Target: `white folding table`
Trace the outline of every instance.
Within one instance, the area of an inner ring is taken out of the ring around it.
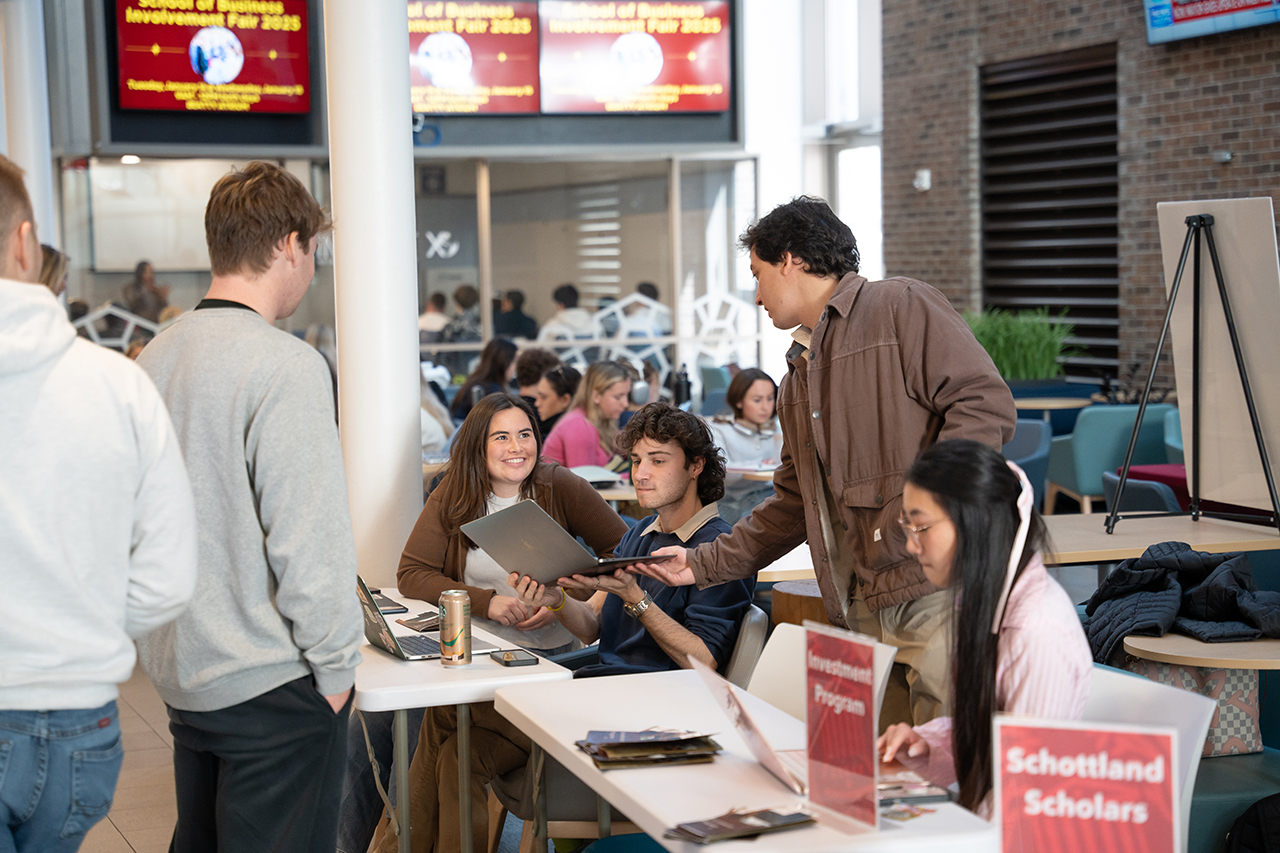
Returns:
[[[686,853],[703,849],[691,843],[662,838],[663,832],[681,822],[710,819],[734,808],[751,809],[795,806],[800,799],[758,764],[697,676],[692,670],[576,680],[567,684],[532,684],[501,687],[495,697],[495,708],[535,741],[535,768],[544,750],[671,852]],[[929,851],[933,853],[993,853],[999,848],[996,827],[954,803],[931,805],[937,811],[901,824],[882,819],[880,831],[846,834],[825,823],[748,840],[716,843],[719,853],[819,853],[839,851]],[[601,771],[573,744],[592,730],[640,730],[657,726],[713,732],[724,751],[708,764]],[[748,697],[748,710],[776,750],[804,749],[805,724],[755,697]],[[537,816],[539,838],[545,830],[545,811]]]
[[[363,659],[356,671],[355,708],[362,711],[381,712],[394,711],[394,743],[397,786],[400,798],[395,817],[399,826],[399,852],[410,852],[408,753],[407,711],[414,708],[456,705],[458,718],[459,776],[461,845],[463,850],[471,850],[470,755],[470,703],[492,701],[499,687],[522,683],[564,682],[572,680],[572,672],[541,657],[536,665],[505,667],[489,658],[488,653],[474,655],[471,665],[460,667],[444,667],[439,660],[403,661],[367,643],[361,649]],[[434,609],[434,605],[404,597],[393,591],[383,590],[409,608],[410,614]],[[473,637],[500,648],[512,648],[511,644],[473,626]],[[411,636],[411,630],[395,622],[396,615],[387,618],[394,634]]]

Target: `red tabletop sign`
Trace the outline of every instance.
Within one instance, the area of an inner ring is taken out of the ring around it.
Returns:
[[[426,2],[414,0],[408,3],[410,42],[410,82],[413,111],[431,114],[519,114],[539,112],[538,47],[538,11],[536,2]]]
[[[310,110],[307,13],[307,0],[118,0],[116,7],[120,105],[122,109],[189,110],[231,112],[305,113]]]
[[[589,0],[545,0],[540,4],[542,112],[547,113],[572,113],[721,112],[729,109],[730,63],[729,2],[725,0],[702,0],[698,2],[593,2]]]
[[[1174,756],[1176,733],[1173,729],[1028,720],[1010,717],[996,718],[994,754],[997,804],[1004,853],[1048,853],[1086,851],[1093,853],[1175,853],[1179,848],[1180,824],[1174,798]]]
[[[808,793],[811,802],[875,828],[878,821],[876,740],[877,732],[874,679],[874,641],[849,632],[806,624],[807,714],[808,748]]]

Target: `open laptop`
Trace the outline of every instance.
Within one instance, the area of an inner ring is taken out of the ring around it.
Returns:
[[[403,660],[421,660],[440,659],[441,653],[438,632],[398,636],[391,631],[364,579],[358,577],[358,592],[363,616],[365,636],[369,643]],[[472,655],[496,650],[498,648],[473,637],[472,642]]]
[[[611,573],[617,569],[640,562],[661,562],[671,558],[650,556],[639,558],[597,558],[566,531],[534,501],[527,500],[463,525],[461,529],[466,535],[507,571],[529,576],[540,583],[553,584],[560,578],[578,574],[588,576]]]

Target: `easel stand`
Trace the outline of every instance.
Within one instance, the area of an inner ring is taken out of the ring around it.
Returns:
[[[1165,343],[1189,252],[1194,245],[1193,278],[1192,444],[1191,475],[1189,480],[1190,512],[1143,513],[1142,517],[1176,517],[1189,515],[1194,521],[1202,517],[1257,522],[1261,516],[1200,510],[1201,390],[1201,284],[1201,236],[1207,245],[1228,330],[1272,506],[1272,514],[1266,520],[1280,531],[1280,503],[1261,428],[1213,236],[1213,215],[1200,214],[1186,217],[1187,233],[1170,293],[1164,324],[1152,359],[1150,372],[1139,406],[1112,508],[1105,522],[1106,533],[1113,533],[1117,521],[1125,517],[1119,511],[1132,459],[1155,377],[1160,355]]]

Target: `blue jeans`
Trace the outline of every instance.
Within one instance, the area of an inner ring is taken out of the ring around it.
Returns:
[[[109,812],[124,754],[115,701],[95,709],[40,711],[0,710],[0,852],[37,851],[52,853],[78,850],[88,830]]]

